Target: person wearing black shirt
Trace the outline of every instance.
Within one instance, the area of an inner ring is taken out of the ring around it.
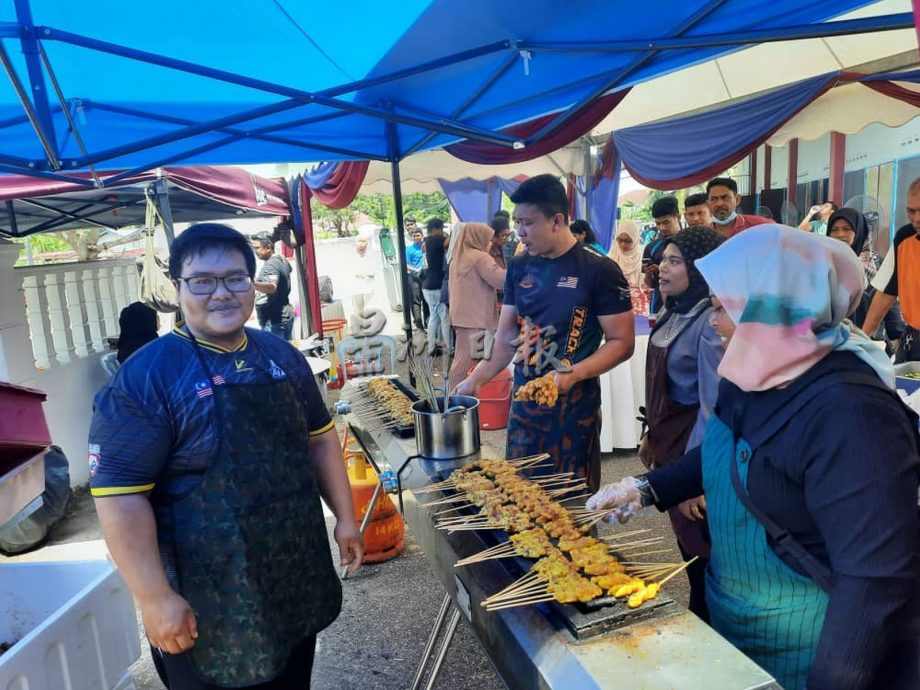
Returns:
[[[291,272],[290,264],[282,257],[274,252],[274,244],[270,233],[264,232],[253,237],[253,247],[258,258],[265,262],[253,284],[257,293],[255,303],[256,314],[261,328],[286,340],[291,340],[293,328],[293,310],[289,300],[291,284],[290,276]]]
[[[442,288],[445,274],[445,254],[447,239],[444,234],[444,222],[436,217],[427,221],[427,235],[424,242],[424,250],[428,268],[422,280],[422,293],[429,310],[429,316],[427,326],[427,348],[430,355],[436,354],[439,347],[450,343],[450,323],[447,304],[441,299]]]
[[[525,181],[513,194],[515,228],[527,251],[511,260],[507,269],[502,310],[492,351],[456,389],[463,395],[475,395],[479,388],[515,360],[514,382],[515,390],[529,381],[551,373],[560,396],[552,408],[525,401],[513,401],[508,428],[507,456],[511,458],[546,452],[552,456],[553,467],[540,468],[545,473],[570,471],[586,479],[592,488],[600,483],[600,392],[599,375],[631,357],[634,347],[634,323],[628,284],[616,263],[593,249],[579,244],[570,230],[565,189],[556,177],[545,173]]]
[[[658,232],[657,237],[646,246],[643,253],[642,266],[642,271],[645,276],[645,284],[653,290],[650,306],[650,312],[653,316],[658,313],[664,305],[658,286],[658,267],[663,258],[663,253],[669,239],[681,231],[679,210],[677,198],[671,196],[659,199],[654,202],[651,210]]]

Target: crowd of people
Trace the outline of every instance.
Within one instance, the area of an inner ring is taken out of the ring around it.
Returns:
[[[657,199],[651,208],[658,235],[644,246],[635,222],[618,222],[607,252],[588,223],[570,220],[565,187],[551,174],[525,180],[511,196],[514,214],[498,213],[489,224],[428,221],[423,234],[413,220],[407,253],[414,325],[427,334],[430,355],[452,355],[448,387],[470,396],[513,362],[515,388],[550,373],[560,394],[555,407],[512,401],[507,432],[507,457],[549,453],[553,461],[538,472],[574,472],[593,492],[587,507],[611,511],[608,520],[625,522],[647,505],[669,513],[691,584],[690,609],[791,690],[903,689],[920,687],[920,601],[918,583],[920,443],[916,416],[895,392],[892,358],[920,361],[920,179],[907,192],[908,219],[881,261],[865,217],[857,210],[823,205],[795,229],[740,212],[737,185],[730,178],[715,178],[701,194]],[[224,686],[300,687],[309,676],[316,636],[339,612],[341,593],[326,540],[320,496],[334,512],[341,562],[356,568],[363,556],[338,438],[304,358],[279,338],[289,337],[289,276],[275,261],[270,238],[247,239],[227,226],[200,223],[179,235],[169,262],[185,322],[125,358],[116,376],[98,395],[90,436],[91,484],[106,542],[137,600],[155,661],[173,689],[198,690]],[[600,375],[633,356],[637,317],[653,321],[646,359],[645,426],[638,455],[648,472],[600,486]],[[367,236],[356,240],[358,295],[369,295],[377,267],[367,259]],[[255,307],[262,331],[243,328]],[[149,332],[149,313],[134,314]],[[256,254],[266,263],[256,276]]]

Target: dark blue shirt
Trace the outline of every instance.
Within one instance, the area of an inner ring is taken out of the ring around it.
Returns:
[[[840,381],[807,405],[774,436],[755,449],[749,467],[747,489],[755,504],[833,571],[834,581],[819,645],[807,687],[825,690],[885,687],[873,679],[893,665],[882,660],[891,652],[896,638],[904,639],[908,627],[917,626],[918,490],[918,451],[914,421],[891,393]],[[833,352],[785,389],[746,393],[723,379],[715,412],[726,425],[732,427],[731,411],[740,406],[744,410],[741,435],[750,439],[773,418],[777,411],[822,376],[869,369],[853,353]],[[699,448],[647,475],[662,510],[703,492],[701,455]],[[918,665],[915,650],[911,659],[899,663]],[[803,574],[796,564],[787,559],[787,564]]]
[[[632,309],[628,284],[619,266],[609,258],[589,247],[578,244],[555,260],[532,256],[526,253],[516,257],[508,264],[503,303],[515,307],[522,327],[522,337],[528,337],[524,330],[526,318],[533,324],[529,339],[542,344],[542,350],[563,364],[574,364],[585,359],[598,349],[604,335],[597,317],[628,312]],[[546,374],[546,370],[538,371],[533,355],[526,364],[520,363],[514,368],[517,383]]]
[[[227,384],[262,384],[286,378],[299,393],[307,412],[312,436],[332,429],[333,424],[306,360],[298,351],[281,338],[261,331],[247,329],[242,344],[232,351],[198,340],[208,371],[204,370],[195,352],[193,343],[184,331],[176,330],[139,350],[121,366],[115,376],[96,396],[89,437],[90,449],[91,489],[94,497],[149,492],[154,509],[194,488],[213,463],[219,443],[213,393],[215,387]],[[266,425],[282,424],[285,420],[265,419]]]

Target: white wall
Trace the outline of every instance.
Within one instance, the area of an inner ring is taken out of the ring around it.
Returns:
[[[788,187],[788,147],[771,147],[771,189],[780,189]]]
[[[48,397],[43,406],[53,443],[61,447],[69,461],[71,486],[85,485],[89,479],[87,456],[88,433],[92,415],[92,403],[96,392],[104,385],[108,378],[101,366],[99,355],[92,355],[43,371],[33,370],[33,375],[15,383],[45,391]]]
[[[829,176],[830,146],[830,134],[826,134],[820,138],[812,141],[800,140],[798,146],[797,184],[824,179]]]
[[[891,128],[877,124],[870,125],[857,134],[847,136],[846,149],[846,171],[857,170],[878,165],[899,159],[920,155],[920,116],[897,128]]]

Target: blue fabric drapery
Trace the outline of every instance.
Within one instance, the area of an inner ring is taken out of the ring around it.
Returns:
[[[698,184],[724,171],[766,140],[790,118],[830,88],[837,78],[836,74],[826,74],[796,83],[788,87],[718,109],[676,119],[618,130],[613,133],[613,139],[624,164],[635,179],[647,186],[660,189],[680,189]]]
[[[599,155],[598,168],[591,181],[590,204],[590,217],[589,221],[596,234],[598,243],[608,251],[612,245],[616,223],[621,167],[621,161],[611,137]]]
[[[519,185],[521,180],[513,178],[508,179],[494,177],[484,180],[476,180],[472,178],[465,178],[454,181],[439,178],[439,183],[448,200],[461,222],[483,222],[488,223],[493,215],[501,208],[501,196],[503,192],[509,196]]]

